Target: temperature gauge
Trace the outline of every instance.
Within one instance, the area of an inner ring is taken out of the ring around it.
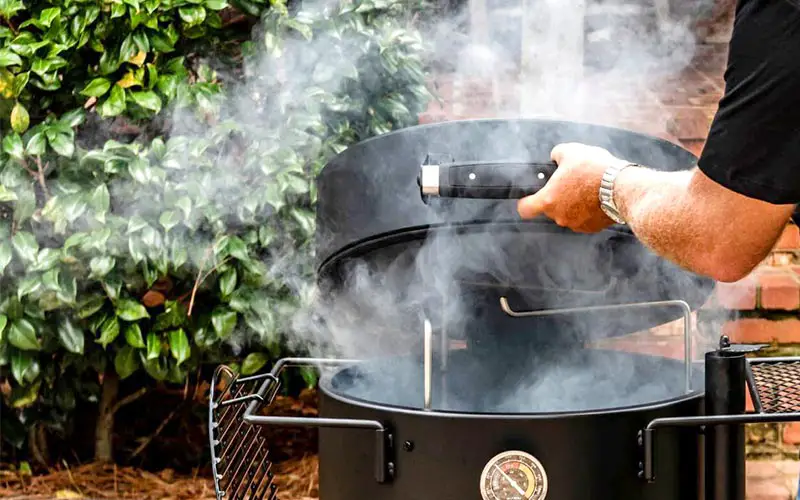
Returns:
[[[535,458],[527,453],[519,451],[508,451],[499,454],[491,459],[486,465],[481,476],[480,485],[483,500],[544,500],[548,490],[547,476],[541,463]]]

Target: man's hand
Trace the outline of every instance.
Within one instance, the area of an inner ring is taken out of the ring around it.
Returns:
[[[575,143],[558,144],[551,152],[551,159],[557,163],[558,167],[543,189],[534,194],[521,199],[518,203],[518,212],[523,219],[531,219],[543,213],[557,224],[577,232],[587,233],[598,232],[614,223],[600,208],[599,195],[600,183],[605,170],[612,165],[623,165],[629,163],[614,156],[606,149]]]

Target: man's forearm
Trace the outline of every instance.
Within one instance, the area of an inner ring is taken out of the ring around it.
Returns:
[[[758,217],[759,210],[764,211],[764,203],[739,196],[715,184],[697,170],[677,172],[661,172],[641,167],[628,167],[618,176],[615,188],[615,200],[622,214],[637,237],[655,252],[688,269],[724,281],[734,281],[741,278],[761,262],[774,245],[791,213],[789,208],[766,208],[773,216]],[[753,204],[751,211],[748,204]]]

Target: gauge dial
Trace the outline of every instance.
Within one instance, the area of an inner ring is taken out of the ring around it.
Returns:
[[[535,458],[529,454],[519,451],[508,451],[499,454],[490,460],[486,465],[481,476],[480,485],[483,500],[544,500],[548,491],[547,477],[542,464]]]

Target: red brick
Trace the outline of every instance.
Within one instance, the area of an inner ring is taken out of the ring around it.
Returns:
[[[788,224],[779,239],[774,248],[776,250],[795,250],[800,249],[800,232],[795,224]]]
[[[788,424],[784,427],[783,434],[783,440],[785,443],[795,445],[800,444],[800,422],[793,422]]]
[[[757,280],[754,275],[750,275],[737,282],[731,283],[718,283],[715,291],[715,295],[720,307],[732,310],[751,310],[756,308],[757,286]]]
[[[726,322],[722,328],[723,334],[729,336],[732,342],[743,343],[770,343],[774,341],[780,343],[800,343],[800,319],[794,318],[779,320],[773,320],[757,318],[745,318]]]
[[[796,310],[800,304],[800,285],[795,274],[787,270],[765,271],[759,272],[758,277],[760,288],[760,306],[765,309],[782,310]]]

